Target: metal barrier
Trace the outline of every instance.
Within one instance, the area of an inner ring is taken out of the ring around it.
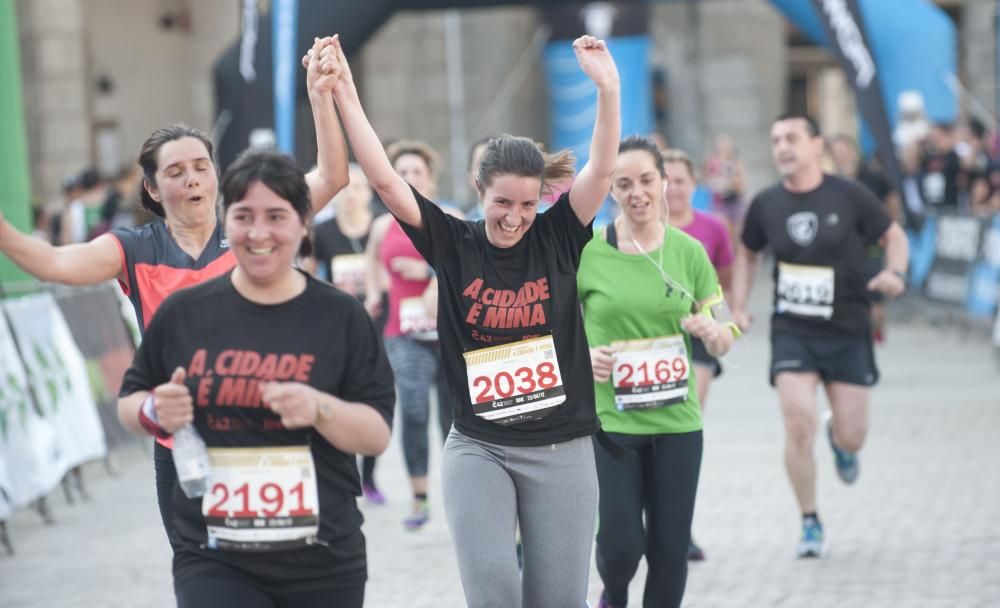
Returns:
[[[986,218],[944,214],[927,217],[921,231],[908,233],[911,251],[910,274],[910,291],[919,295],[946,322],[955,322],[970,328],[989,328],[997,324],[998,301],[1000,301],[1000,213]],[[1000,347],[1000,337],[994,335],[994,343]],[[996,325],[994,334],[1000,333],[1000,325]]]
[[[114,475],[108,450],[140,439],[130,435],[117,421],[117,393],[123,376],[134,356],[135,344],[122,314],[114,283],[82,288],[71,288],[30,283],[0,284],[0,499],[0,543],[10,555],[15,549],[5,522],[16,509],[33,507],[47,524],[55,521],[45,497],[61,484],[68,503],[88,498],[81,467],[86,462],[103,459],[108,473]]]

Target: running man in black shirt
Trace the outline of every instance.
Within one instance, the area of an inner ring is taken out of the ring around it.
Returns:
[[[785,465],[804,520],[798,557],[819,557],[824,550],[824,535],[816,509],[814,443],[817,418],[817,387],[824,384],[832,416],[827,422],[827,433],[841,480],[853,484],[859,473],[858,456],[868,430],[869,391],[879,378],[872,346],[868,291],[877,291],[893,298],[903,293],[909,253],[905,234],[871,192],[856,182],[824,174],[821,165],[824,143],[815,122],[806,115],[788,114],[779,117],[771,127],[772,157],[783,181],[756,195],[747,215],[733,278],[734,315],[744,328],[750,323],[744,308],[756,274],[761,250],[770,245],[775,257],[774,311],[771,327],[772,357],[770,377],[778,392],[785,424]],[[864,268],[868,246],[877,242],[885,246],[885,268],[869,280]]]

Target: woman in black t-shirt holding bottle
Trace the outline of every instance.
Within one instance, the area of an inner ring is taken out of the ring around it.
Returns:
[[[168,297],[150,322],[132,367],[125,374],[119,411],[142,410],[159,432],[171,433],[191,423],[208,445],[211,469],[204,498],[187,498],[176,486],[173,492],[174,587],[179,608],[311,607],[362,607],[367,570],[361,520],[355,497],[361,492],[354,454],[380,454],[389,443],[394,400],[393,377],[379,337],[360,301],[294,268],[294,261],[306,234],[310,204],[303,172],[290,158],[270,152],[250,152],[231,165],[222,181],[226,231],[237,265],[231,272]],[[122,419],[134,431],[135,421]]]
[[[454,426],[445,445],[442,474],[446,513],[455,546],[467,604],[473,608],[488,605],[578,608],[585,604],[598,494],[591,435],[598,430],[588,348],[575,286],[581,251],[592,237],[591,223],[609,191],[620,137],[620,86],[617,70],[604,42],[585,35],[572,43],[581,68],[597,87],[597,111],[589,159],[570,190],[544,214],[537,215],[537,203],[546,184],[572,175],[572,157],[566,152],[547,158],[532,140],[505,135],[490,141],[482,157],[477,184],[485,219],[473,223],[448,216],[395,173],[363,110],[344,55],[335,37],[340,80],[334,85],[334,97],[354,152],[373,186],[435,272],[439,282],[438,327],[444,367],[455,405]],[[523,575],[519,577],[515,555],[515,523],[520,522],[523,550]]]

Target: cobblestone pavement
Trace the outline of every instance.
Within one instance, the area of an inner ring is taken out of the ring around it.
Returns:
[[[883,380],[874,393],[869,440],[863,452],[860,482],[848,489],[837,481],[825,437],[817,440],[820,512],[831,541],[824,560],[798,561],[792,558],[800,520],[783,471],[781,422],[775,395],[766,384],[767,332],[762,323],[728,359],[726,373],[712,389],[707,413],[705,454],[694,530],[709,559],[691,566],[685,605],[694,608],[779,607],[832,607],[983,608],[1000,604],[1000,367],[984,338],[916,324],[891,326],[888,344],[877,351]],[[87,466],[85,474],[92,499],[69,506],[60,491],[49,498],[56,523],[46,527],[34,511],[19,511],[8,524],[18,555],[0,558],[0,608],[172,607],[168,549],[155,507],[151,458],[136,444],[117,451],[113,457],[120,471],[113,479],[98,465]],[[366,605],[375,608],[459,607],[465,604],[441,507],[439,478],[433,477],[432,522],[421,532],[405,533],[400,525],[409,504],[399,439],[379,462],[377,476],[389,499],[387,506],[364,505],[370,572]],[[631,606],[640,606],[645,569],[641,567],[632,587]],[[589,598],[594,604],[602,586],[593,570]],[[432,453],[432,476],[436,475],[439,452]]]

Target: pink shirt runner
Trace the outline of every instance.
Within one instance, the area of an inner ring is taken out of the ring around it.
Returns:
[[[734,257],[730,236],[725,226],[720,220],[709,214],[694,209],[694,218],[688,225],[683,227],[682,230],[702,243],[706,250],[712,264],[717,270],[728,267],[733,263]]]
[[[400,324],[400,302],[405,299],[422,295],[430,281],[426,279],[415,281],[406,279],[399,273],[391,269],[391,261],[398,257],[414,258],[423,262],[422,257],[400,226],[398,220],[393,220],[381,244],[379,255],[379,260],[383,267],[389,272],[390,278],[388,317],[384,332],[385,337],[397,337],[402,335]]]

